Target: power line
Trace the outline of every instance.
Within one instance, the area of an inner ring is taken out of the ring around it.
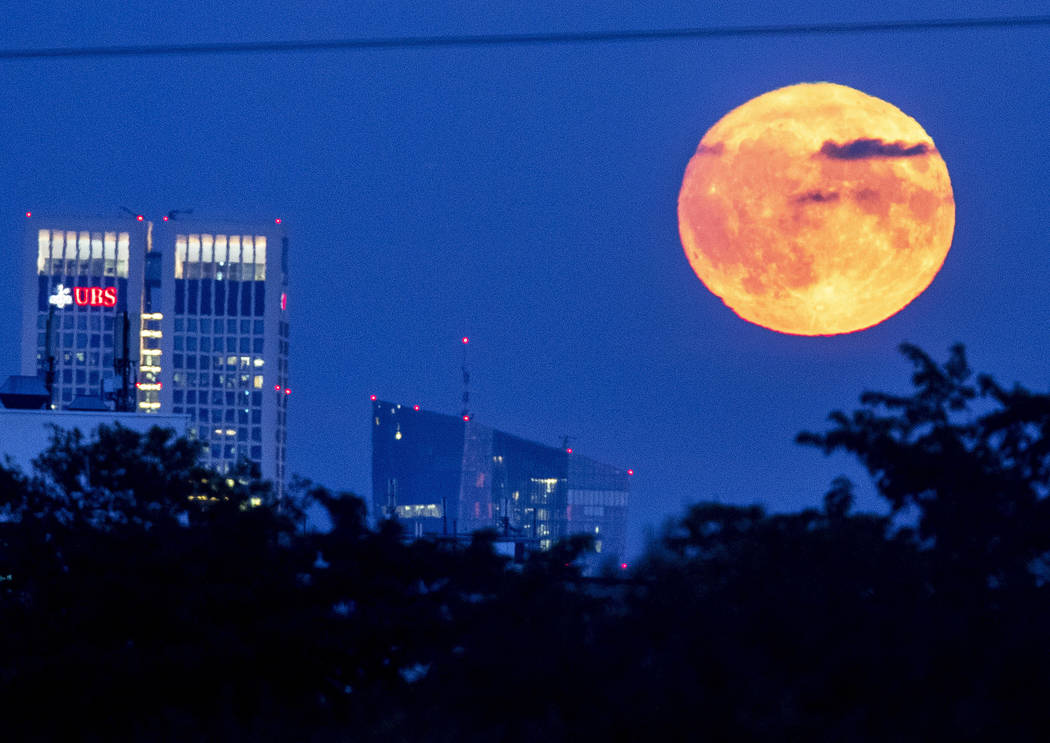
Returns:
[[[708,27],[668,29],[584,32],[385,37],[294,41],[233,42],[145,45],[68,47],[0,50],[0,60],[164,56],[366,50],[371,49],[413,49],[463,47],[547,45],[713,38],[787,36],[792,35],[830,35],[975,29],[1033,28],[1050,26],[1050,16],[1024,16],[1018,17],[955,19],[789,25]]]

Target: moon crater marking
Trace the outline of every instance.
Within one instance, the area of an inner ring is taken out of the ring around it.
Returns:
[[[679,198],[679,225],[684,249],[692,267],[704,284],[742,318],[780,332],[807,335],[846,333],[869,327],[896,313],[926,288],[944,262],[954,227],[954,202],[946,167],[931,139],[918,123],[888,103],[838,84],[819,83],[791,86],[762,95],[727,114],[704,136],[686,170]]]

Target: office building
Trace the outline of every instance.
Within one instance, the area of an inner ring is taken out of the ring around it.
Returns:
[[[286,477],[286,414],[289,396],[287,284],[288,242],[279,220],[265,223],[219,222],[165,218],[154,221],[138,215],[110,218],[43,217],[27,212],[24,263],[26,289],[23,298],[22,374],[41,376],[51,383],[52,408],[66,409],[77,396],[102,396],[118,410],[187,415],[190,434],[202,440],[204,464],[225,472],[239,460],[255,462],[281,495]]]
[[[180,435],[187,435],[188,420],[185,415],[158,414],[145,416],[134,413],[99,409],[101,400],[81,397],[80,401],[95,402],[93,409],[85,409],[75,403],[67,410],[50,410],[48,394],[40,377],[11,376],[0,387],[0,455],[6,463],[14,465],[25,473],[32,473],[32,461],[50,446],[55,427],[65,431],[78,430],[88,438],[94,436],[100,426],[121,426],[143,434],[153,427],[170,428]]]
[[[423,410],[418,406],[372,400],[372,443],[373,509],[377,518],[397,518],[410,536],[459,535],[488,527],[539,550],[549,549],[555,540],[574,534],[593,535],[596,553],[617,560],[625,551],[630,470],[596,462],[570,450],[543,445],[480,424],[468,416],[451,416]]]

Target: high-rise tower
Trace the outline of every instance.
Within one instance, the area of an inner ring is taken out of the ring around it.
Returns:
[[[22,374],[38,374],[53,381],[52,406],[62,409],[79,395],[107,396],[119,405],[125,367],[132,387],[129,406],[145,414],[157,412],[182,413],[190,417],[190,432],[203,442],[204,463],[224,472],[240,459],[258,463],[263,477],[272,480],[280,496],[286,479],[286,415],[289,397],[287,276],[288,272],[288,240],[280,221],[261,223],[163,219],[155,222],[138,216],[92,219],[27,216],[24,261],[26,280],[23,301]],[[129,329],[125,356],[124,318]]]
[[[453,416],[372,398],[372,445],[373,509],[377,518],[397,518],[411,536],[460,535],[487,528],[545,551],[557,540],[575,534],[592,535],[596,552],[604,558],[618,559],[624,554],[631,470],[597,462],[565,448],[548,447],[481,424],[468,414]]]

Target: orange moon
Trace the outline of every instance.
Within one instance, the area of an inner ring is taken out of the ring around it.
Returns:
[[[691,266],[703,283],[742,319],[782,333],[812,336],[847,333],[874,326],[904,308],[934,280],[949,250],[954,229],[955,206],[947,168],[930,137],[916,121],[891,104],[848,87],[829,83],[805,83],[774,90],[751,100],[726,114],[705,134],[687,166],[677,205],[681,241]]]

